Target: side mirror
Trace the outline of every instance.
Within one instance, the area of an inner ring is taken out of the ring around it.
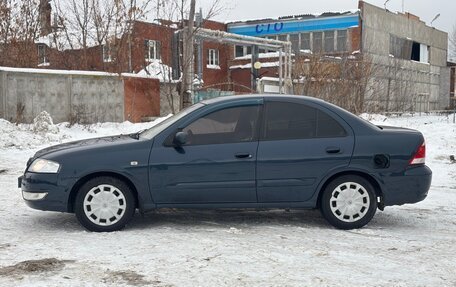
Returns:
[[[186,144],[187,140],[187,133],[183,132],[177,132],[174,138],[174,142],[177,146],[181,146]]]

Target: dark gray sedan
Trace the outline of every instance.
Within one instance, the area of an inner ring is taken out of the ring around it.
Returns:
[[[422,134],[414,130],[373,125],[338,107],[317,99],[300,96],[280,96],[250,95],[220,98],[195,104],[146,131],[133,134],[91,139],[58,145],[41,150],[28,161],[25,173],[18,179],[24,200],[32,208],[52,211],[73,212],[84,227],[92,231],[112,231],[121,229],[130,221],[136,210],[145,211],[161,208],[318,208],[331,225],[342,229],[360,228],[370,221],[378,208],[382,210],[387,206],[418,202],[426,198],[431,182],[432,172],[425,164],[425,142]]]

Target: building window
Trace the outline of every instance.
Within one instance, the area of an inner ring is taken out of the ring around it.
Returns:
[[[292,45],[292,49],[294,53],[298,54],[300,50],[299,45],[300,43],[299,34],[291,34],[290,37],[290,41]]]
[[[304,33],[302,34],[301,35],[301,45],[300,49],[307,52],[311,51],[311,33]]]
[[[337,51],[339,52],[343,52],[347,51],[347,30],[338,30],[337,33]]]
[[[102,46],[102,52],[103,62],[108,63],[108,62],[112,62],[112,52],[111,45],[108,43],[107,43]]]
[[[208,66],[217,67],[219,66],[219,50],[217,49],[209,49],[208,51],[208,55],[207,64]]]
[[[49,61],[47,53],[47,49],[46,45],[43,44],[39,44],[37,47],[38,51],[38,66],[47,66],[49,65]]]
[[[244,56],[244,46],[240,46],[236,45],[235,48],[235,57],[240,57]]]
[[[429,46],[407,39],[402,38],[394,36],[395,35],[390,35],[390,56],[401,59],[408,60],[416,61],[418,62],[429,63]]]
[[[334,35],[334,31],[325,31],[324,34],[324,51],[327,52],[334,52],[334,41],[335,43]]]
[[[278,35],[277,40],[282,41],[288,41],[288,35]]]
[[[242,46],[236,45],[235,48],[235,57],[242,57],[253,54],[252,53],[252,47],[250,46]]]
[[[151,62],[149,61],[158,60],[161,58],[160,55],[160,43],[159,41],[151,40],[145,40],[145,60]]]
[[[313,47],[312,52],[316,53],[320,53],[322,52],[323,42],[323,33],[321,32],[314,32],[313,35]]]

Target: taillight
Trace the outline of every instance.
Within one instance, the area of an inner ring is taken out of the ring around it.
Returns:
[[[410,160],[409,164],[412,165],[423,164],[425,163],[426,149],[425,143],[423,141],[423,143],[419,148],[412,159]]]

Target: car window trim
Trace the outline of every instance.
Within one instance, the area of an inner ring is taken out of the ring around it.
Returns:
[[[194,119],[185,121],[185,117],[182,123],[169,134],[162,142],[162,146],[167,147],[171,147],[175,148],[177,146],[173,143],[173,139],[176,133],[183,130],[183,129],[197,120],[205,116],[223,109],[252,106],[259,106],[257,120],[257,130],[254,139],[249,141],[239,142],[234,142],[229,144],[245,143],[252,142],[259,142],[259,129],[261,117],[260,116],[262,112],[264,104],[264,98],[254,100],[248,99],[242,101],[231,102],[227,104],[211,107],[205,111],[201,111]],[[219,145],[219,142],[214,144],[200,144],[184,145],[183,147],[195,146],[208,145]]]

